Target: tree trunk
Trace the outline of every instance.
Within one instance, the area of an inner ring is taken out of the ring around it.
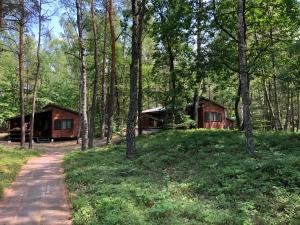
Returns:
[[[84,53],[85,55],[85,49],[83,41],[83,30],[82,17],[83,13],[82,12],[82,0],[76,0],[77,17],[78,37],[79,46],[80,64],[80,72],[81,94],[81,109],[82,113],[81,118],[81,150],[83,151],[87,149],[88,147],[88,126],[87,107],[87,78],[86,71],[85,58]]]
[[[29,145],[29,149],[32,149],[33,142],[34,128],[34,123],[36,106],[37,90],[38,81],[40,76],[40,68],[41,62],[40,53],[41,45],[42,19],[42,0],[39,0],[38,23],[38,42],[36,56],[37,54],[37,62],[35,78],[33,91],[32,104],[31,120],[30,125],[30,134]]]
[[[103,48],[102,65],[102,69],[101,88],[101,94],[100,113],[100,138],[103,138],[105,133],[105,123],[106,105],[105,107],[106,101],[106,73],[105,75],[106,69],[106,53],[107,31],[107,1],[105,1],[105,15],[104,26]]]
[[[196,128],[199,128],[199,108],[200,92],[200,87],[197,87],[194,92],[194,118],[196,126]]]
[[[271,102],[270,98],[270,94],[269,94],[268,90],[265,79],[264,82],[264,91],[266,98],[267,106],[268,106],[271,117],[271,120],[274,120],[275,118],[274,112]],[[277,130],[278,128],[275,120],[275,129]]]
[[[99,77],[98,58],[98,39],[96,22],[95,17],[94,0],[91,0],[91,6],[92,26],[93,31],[94,51],[94,76],[93,89],[92,106],[90,119],[89,136],[89,140],[88,144],[89,148],[93,148],[94,146],[94,141],[95,121],[96,114],[97,98],[97,86]]]
[[[202,52],[202,48],[201,46],[203,41],[202,32],[203,28],[201,24],[203,20],[203,14],[204,12],[202,0],[198,0],[197,3],[196,22],[197,20],[197,53],[196,64],[197,80],[198,86],[195,90],[194,105],[194,119],[196,123],[196,128],[199,128],[199,108],[200,90],[201,82],[203,81],[204,77],[204,72],[203,68],[204,62],[204,58]]]
[[[290,120],[291,108],[290,95],[290,91],[288,86],[287,100],[286,105],[286,114],[284,126],[284,130],[287,131],[288,131],[288,130],[290,126]]]
[[[239,75],[239,84],[236,97],[235,98],[235,107],[234,111],[235,111],[236,122],[237,128],[241,131],[243,130],[242,127],[240,115],[239,110],[239,105],[241,97],[241,80]]]
[[[19,70],[20,90],[19,89],[20,96],[20,104],[21,124],[21,142],[20,144],[21,148],[25,148],[25,112],[24,93],[24,44],[24,37],[25,17],[25,9],[24,0],[20,0],[20,11],[19,30]]]
[[[116,59],[115,40],[115,28],[113,14],[113,1],[109,0],[109,4],[108,9],[109,18],[111,41],[111,69],[110,86],[110,90],[108,108],[108,126],[107,143],[109,143],[112,137],[113,121],[114,110],[115,100],[115,87],[116,71],[115,62],[116,64]]]
[[[169,59],[169,63],[170,81],[170,86],[169,88],[171,96],[171,109],[172,121],[173,127],[175,124],[175,113],[176,95],[176,79],[174,61],[174,56],[172,50],[171,44],[170,43],[168,39],[167,44],[167,48]]]
[[[294,112],[294,104],[293,99],[294,101],[293,94],[293,89],[291,89],[290,96],[290,100],[291,110],[290,117],[291,131],[294,132],[295,132],[295,127]]]
[[[300,92],[298,92],[297,97],[297,132],[299,132],[300,124]]]
[[[241,79],[241,91],[243,107],[243,118],[244,130],[246,138],[246,151],[249,153],[254,153],[254,149],[253,138],[251,118],[250,111],[250,104],[249,89],[250,80],[248,75],[246,55],[247,50],[246,41],[246,32],[245,9],[245,0],[237,0],[238,32],[238,45],[239,71]]]
[[[137,113],[137,95],[136,91],[137,87],[137,82],[139,70],[139,62],[141,50],[141,46],[139,41],[142,30],[141,24],[139,23],[142,19],[138,17],[143,17],[144,13],[145,5],[145,1],[137,0],[132,0],[132,13],[133,19],[132,24],[133,22],[132,29],[132,50],[131,54],[132,61],[131,59],[130,74],[130,97],[128,117],[127,123],[126,142],[127,147],[126,152],[126,158],[130,158],[134,156],[136,152],[135,143],[135,129]]]
[[[0,0],[0,32],[3,26],[4,17],[4,13],[3,10],[4,12],[4,7],[3,0]]]
[[[142,135],[143,130],[142,123],[142,116],[143,100],[142,102],[143,94],[143,82],[142,65],[142,47],[140,47],[139,61],[138,82],[138,135]],[[139,34],[139,45],[142,45],[141,36],[141,34]],[[142,24],[140,24],[140,29],[142,29]],[[142,22],[141,20],[140,23]]]

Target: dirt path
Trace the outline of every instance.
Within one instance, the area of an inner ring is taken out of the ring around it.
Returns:
[[[16,179],[10,187],[4,191],[4,197],[0,202],[0,225],[71,225],[71,219],[70,208],[68,204],[62,166],[62,158],[65,152],[66,152],[81,148],[75,141],[69,141],[65,142],[59,142],[40,144],[36,144],[33,146],[44,154],[40,157],[32,158],[22,168]],[[105,140],[96,140],[96,146],[102,146],[105,144]],[[6,142],[1,142],[2,145],[11,147],[19,145],[17,143],[10,144]],[[117,143],[120,139],[116,136],[112,141]]]

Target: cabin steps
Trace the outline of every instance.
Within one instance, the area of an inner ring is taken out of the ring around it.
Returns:
[[[51,142],[51,138],[47,137],[37,137],[36,140],[37,143],[50,143]]]

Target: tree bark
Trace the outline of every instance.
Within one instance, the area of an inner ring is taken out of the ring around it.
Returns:
[[[20,96],[20,104],[21,124],[21,142],[20,144],[21,148],[25,148],[25,112],[24,93],[24,44],[24,38],[25,18],[25,9],[24,0],[20,0],[20,11],[19,30],[19,74],[20,88],[19,92]]]
[[[198,88],[197,86],[195,90],[194,103],[194,119],[196,123],[196,128],[199,128],[199,108],[200,90],[201,82],[203,81],[204,77],[204,67],[203,69],[204,61],[204,57],[202,53],[202,48],[201,46],[203,41],[202,32],[203,28],[201,24],[203,20],[203,12],[204,14],[203,4],[202,0],[197,0],[197,10],[196,15],[197,29],[196,34],[197,32],[197,53],[196,64],[197,82]]]
[[[30,127],[30,134],[29,145],[29,149],[32,149],[34,132],[34,123],[36,107],[37,89],[38,82],[40,75],[40,68],[41,62],[40,53],[41,45],[42,19],[42,0],[39,0],[39,7],[38,12],[39,16],[38,17],[38,42],[36,55],[37,57],[37,62],[35,78],[33,91],[32,106],[31,118]]]
[[[241,79],[241,91],[243,107],[243,119],[244,129],[246,140],[246,151],[249,153],[254,153],[253,135],[251,119],[250,110],[250,104],[249,87],[250,81],[247,68],[246,51],[247,53],[246,36],[246,31],[245,8],[245,0],[237,0],[237,11],[238,23],[237,22],[238,29],[238,45],[239,71]]]
[[[143,130],[142,123],[142,116],[143,100],[142,102],[143,94],[143,80],[142,63],[142,47],[140,47],[139,61],[138,82],[138,135],[142,135]],[[142,45],[141,34],[141,32],[140,31],[139,38],[139,45]],[[142,21],[140,21],[140,29],[142,29]]]
[[[286,107],[286,114],[284,126],[284,130],[287,131],[288,131],[288,130],[290,126],[290,120],[291,108],[290,93],[289,86],[288,88],[287,98]]]
[[[3,26],[4,17],[4,13],[3,10],[4,12],[4,7],[3,0],[0,0],[0,32]]]
[[[116,60],[115,40],[115,28],[113,14],[113,1],[109,0],[109,4],[108,9],[109,18],[111,41],[111,61],[110,86],[110,90],[108,108],[108,128],[107,141],[107,145],[111,140],[112,136],[113,122],[115,99],[115,89],[116,69],[116,64],[115,66]]]
[[[170,82],[170,88],[169,86],[171,97],[171,109],[172,121],[173,127],[175,124],[175,119],[176,117],[175,113],[176,95],[176,78],[174,60],[175,60],[174,57],[170,41],[168,39],[167,44],[167,48],[169,59],[169,64]]]
[[[299,132],[300,124],[300,92],[298,92],[297,97],[297,132]]]
[[[200,87],[197,87],[194,92],[194,118],[196,126],[196,128],[197,128],[201,127],[199,125],[199,108],[200,92]]]
[[[105,1],[105,17],[104,21],[103,46],[102,66],[102,70],[101,87],[101,94],[100,113],[100,138],[103,138],[105,133],[105,124],[106,100],[106,57],[106,51],[107,33],[106,35],[107,29],[107,1]]]
[[[242,127],[240,115],[239,111],[239,107],[241,96],[241,80],[239,75],[239,84],[237,92],[235,99],[235,110],[234,108],[236,121],[237,128],[241,131],[243,130]]]
[[[95,121],[96,114],[97,100],[97,91],[99,75],[98,50],[98,42],[97,27],[95,17],[95,11],[94,0],[91,0],[91,7],[92,27],[93,32],[94,52],[94,74],[93,91],[92,104],[90,120],[89,134],[89,138],[88,147],[93,149],[94,145],[94,141]]]
[[[264,92],[266,97],[267,105],[268,106],[271,117],[272,120],[276,119],[275,118],[274,112],[271,101],[269,92],[268,91],[267,84],[266,86],[266,81],[264,81]],[[275,123],[275,129],[277,130],[278,128],[276,122]]]
[[[128,117],[127,123],[126,142],[127,147],[126,152],[126,159],[130,158],[134,156],[136,152],[135,143],[135,129],[137,113],[137,95],[136,91],[137,87],[137,82],[139,70],[139,62],[141,50],[140,51],[141,46],[139,40],[142,29],[140,22],[143,19],[139,18],[144,15],[145,5],[145,1],[137,0],[132,0],[132,13],[133,19],[132,24],[133,22],[132,29],[132,50],[131,54],[132,61],[131,59],[130,74],[130,97]]]
[[[82,113],[81,118],[81,150],[83,151],[87,149],[88,147],[88,127],[87,106],[87,77],[86,73],[85,56],[85,49],[83,41],[83,33],[82,14],[83,16],[82,9],[82,0],[76,0],[77,17],[78,37],[79,46],[80,66],[80,72],[81,94],[81,109]]]

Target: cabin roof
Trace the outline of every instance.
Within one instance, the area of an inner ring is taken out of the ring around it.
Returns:
[[[215,105],[221,108],[225,109],[227,108],[222,105],[212,100],[210,100],[210,99],[203,96],[200,96],[199,99],[200,103],[201,101],[205,101]],[[188,106],[188,107],[192,107],[195,105],[193,103],[189,103]]]
[[[143,113],[152,113],[165,112],[166,111],[165,107],[158,107],[150,109],[148,109],[141,112]]]
[[[154,113],[165,112],[166,110],[166,108],[161,106],[162,107],[158,107],[149,109],[143,111],[142,113]],[[205,101],[215,105],[221,108],[225,109],[227,108],[222,105],[217,103],[216,102],[209,99],[203,96],[200,96],[199,99],[200,103],[201,101]],[[194,105],[195,104],[191,103],[186,106],[188,107],[193,107]]]
[[[79,115],[79,113],[73,110],[60,106],[56,104],[50,103],[52,104],[48,104],[42,108],[42,110],[35,112],[35,114],[39,114],[52,111],[53,108],[57,108],[63,110],[63,111],[67,111],[74,114]],[[7,119],[7,121],[19,118],[22,116],[19,115],[17,116],[15,116]],[[31,114],[31,113],[29,113],[25,115],[26,116],[24,117],[32,115]]]
[[[227,108],[222,105],[210,99],[203,96],[200,96],[199,99],[199,101],[206,101],[211,103],[224,109],[225,109]]]

